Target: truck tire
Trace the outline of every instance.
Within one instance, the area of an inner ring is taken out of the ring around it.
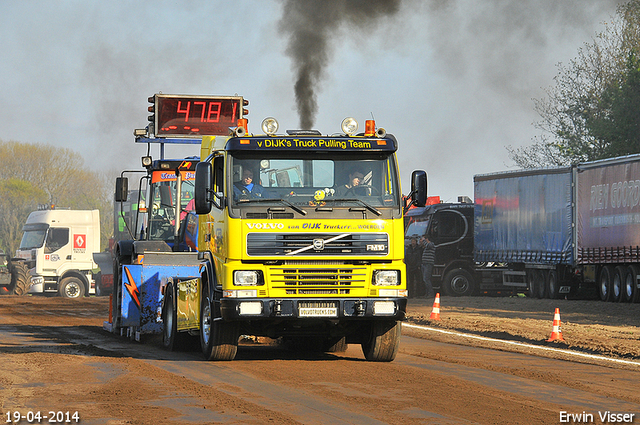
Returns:
[[[624,282],[626,271],[626,266],[617,266],[614,270],[611,291],[611,301],[616,302],[624,302]]]
[[[622,294],[624,302],[637,302],[636,300],[638,292],[637,285],[637,270],[635,266],[630,265],[625,268],[623,280]]]
[[[389,362],[394,360],[397,354],[401,332],[401,321],[388,321],[373,321],[371,324],[370,333],[366,339],[361,345],[366,360],[380,362]]]
[[[632,281],[635,288],[633,297],[629,300],[633,303],[637,303],[640,302],[640,289],[638,286],[640,282],[638,278],[638,274],[640,274],[640,269],[638,265],[630,265],[628,268],[632,276]]]
[[[467,296],[472,295],[475,291],[475,283],[472,274],[466,270],[461,268],[457,268],[450,271],[446,274],[443,282],[445,291],[448,294],[454,296]]]
[[[167,287],[166,289],[162,312],[163,328],[163,347],[170,351],[179,351],[177,350],[188,348],[190,336],[186,333],[177,331],[177,314],[174,300],[175,296],[173,287]]]
[[[533,269],[529,269],[527,272],[527,281],[528,285],[527,296],[533,298],[544,298],[546,291],[546,285],[547,285],[545,273],[543,270]]]
[[[76,277],[71,276],[64,278],[60,281],[58,292],[60,296],[67,298],[82,298],[85,293],[85,288],[84,284],[80,279]]]
[[[535,292],[535,297],[539,299],[544,299],[546,294],[546,289],[547,285],[546,278],[546,274],[544,270],[536,270],[534,275],[536,281],[535,288],[536,294]]]
[[[547,296],[551,299],[559,299],[559,286],[558,275],[555,270],[549,270],[547,277]]]
[[[10,294],[21,296],[26,294],[30,288],[30,277],[28,268],[25,262],[21,261],[12,261],[11,280],[11,285]]]
[[[325,341],[325,347],[324,351],[330,353],[346,352],[348,345],[346,341],[346,337],[342,337],[337,341],[334,339],[330,338]]]
[[[609,266],[604,266],[600,271],[597,283],[598,289],[598,293],[601,301],[608,301],[610,297],[611,289],[611,284],[613,277],[613,269]]]
[[[233,360],[236,356],[239,336],[239,327],[237,323],[231,323],[225,322],[220,318],[219,308],[216,308],[215,301],[211,300],[210,296],[203,294],[201,298],[200,319],[200,340],[202,352],[206,360],[227,361]]]

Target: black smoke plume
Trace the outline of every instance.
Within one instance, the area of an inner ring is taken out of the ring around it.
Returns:
[[[294,87],[301,129],[311,129],[315,121],[317,110],[317,93],[326,68],[329,64],[334,43],[345,26],[360,31],[370,31],[380,19],[396,14],[400,7],[400,0],[283,0],[283,14],[280,24],[282,30],[288,37],[287,55],[292,59],[296,80]]]

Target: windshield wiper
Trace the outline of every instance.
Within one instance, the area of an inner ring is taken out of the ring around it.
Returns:
[[[274,202],[278,202],[287,206],[288,206],[295,211],[304,216],[307,215],[307,212],[288,201],[283,199],[271,198],[257,198],[255,199],[242,199],[237,201],[238,204],[243,203],[249,203]]]
[[[373,213],[379,216],[383,213],[379,211],[379,210],[360,199],[354,198],[351,198],[347,199],[323,199],[322,202],[326,202],[326,203],[330,202],[334,203],[339,202],[355,202],[360,204]]]

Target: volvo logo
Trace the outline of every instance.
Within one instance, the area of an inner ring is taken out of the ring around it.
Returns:
[[[322,239],[314,239],[313,242],[313,246],[314,250],[318,250],[317,251],[325,249],[324,248],[324,240]]]

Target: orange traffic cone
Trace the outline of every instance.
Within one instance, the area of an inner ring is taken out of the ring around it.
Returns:
[[[560,323],[560,317],[559,308],[557,308],[556,307],[554,316],[552,333],[550,337],[547,341],[547,342],[558,341],[565,341],[562,335]]]
[[[431,311],[430,319],[435,320],[441,320],[440,317],[440,295],[441,294],[437,293],[434,302],[432,312]]]

